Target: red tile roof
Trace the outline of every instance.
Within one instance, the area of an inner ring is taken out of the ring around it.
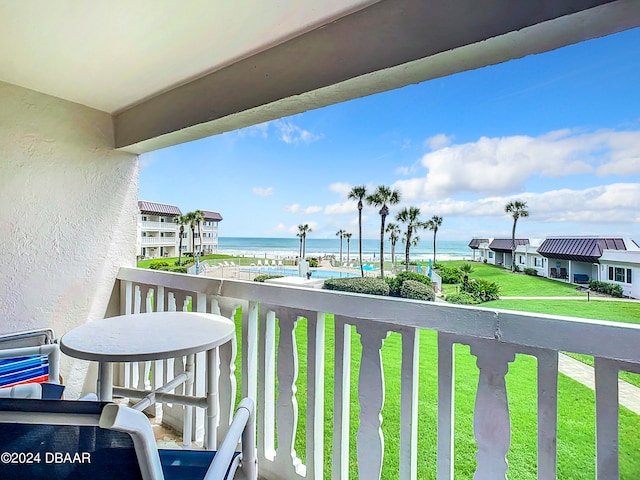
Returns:
[[[141,213],[146,214],[158,215],[173,216],[178,216],[183,214],[178,207],[172,205],[157,203],[145,201],[138,201],[138,206]]]

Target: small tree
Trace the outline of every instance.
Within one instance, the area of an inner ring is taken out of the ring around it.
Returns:
[[[341,229],[336,232],[336,237],[337,235],[340,239],[339,258],[339,262],[342,263],[343,240],[343,237],[346,232],[345,230]]]
[[[424,223],[419,220],[420,213],[420,209],[416,207],[406,207],[399,212],[396,216],[396,220],[402,223],[406,224],[407,229],[404,235],[405,247],[405,270],[408,271],[409,267],[410,247],[417,244],[420,238],[414,235],[418,229],[425,228],[427,224]]]
[[[511,244],[512,248],[511,269],[513,272],[515,269],[515,253],[516,247],[515,243],[516,225],[519,218],[528,217],[529,214],[526,202],[519,200],[513,200],[506,204],[505,208],[505,212],[511,215],[513,219],[512,234],[512,240]]]
[[[382,185],[377,187],[373,194],[369,195],[366,199],[368,204],[376,207],[380,207],[379,213],[381,218],[380,239],[380,273],[382,278],[384,278],[384,242],[385,224],[386,218],[389,214],[389,209],[388,205],[394,205],[400,203],[401,193],[397,190],[393,190],[389,187]]]
[[[200,243],[200,255],[202,255],[203,251],[203,243],[201,229],[201,225],[204,220],[204,213],[200,210],[196,210],[194,213],[194,220],[196,223],[198,228],[198,232]]]
[[[364,274],[362,258],[362,219],[363,201],[367,195],[366,187],[363,185],[359,186],[354,186],[348,195],[349,199],[357,200],[358,216],[358,232],[359,254],[359,260],[360,264],[361,276],[364,277]]]
[[[189,221],[186,215],[180,215],[174,218],[174,222],[179,226],[179,252],[178,265],[181,265],[182,245],[185,226]]]
[[[343,235],[347,242],[347,261],[349,264],[350,260],[350,240],[352,236],[352,233],[345,232]]]
[[[298,232],[296,235],[300,237],[300,258],[303,259],[306,253],[306,235],[312,231],[312,230],[308,224],[302,224],[298,226]]]
[[[439,228],[442,224],[443,218],[435,215],[427,222],[427,228],[433,231],[433,262],[435,266],[436,260],[436,238],[437,232]]]
[[[389,239],[391,247],[391,252],[392,264],[395,268],[395,247],[398,240],[401,232],[399,226],[395,223],[391,222],[386,226],[386,231],[389,235]]]

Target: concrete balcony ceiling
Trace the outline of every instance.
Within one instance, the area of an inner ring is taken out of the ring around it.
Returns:
[[[542,0],[534,2],[514,2],[510,0],[487,0],[480,5],[472,0],[437,1],[433,0],[280,0],[276,2],[196,0],[180,2],[149,0],[115,0],[94,2],[25,0],[0,2],[0,43],[8,48],[0,48],[0,80],[94,108],[114,115],[116,149],[139,153],[259,123],[335,103],[545,51],[640,26],[640,0]]]

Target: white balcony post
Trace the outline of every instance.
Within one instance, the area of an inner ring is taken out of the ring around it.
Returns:
[[[385,392],[381,350],[384,340],[388,335],[388,328],[385,324],[369,325],[360,324],[357,328],[362,344],[362,353],[358,385],[358,392],[360,407],[360,425],[357,435],[358,470],[360,478],[367,479],[380,479],[384,452],[384,437],[381,429],[382,419],[381,413],[384,402]]]
[[[509,411],[505,381],[505,376],[508,370],[508,364],[516,359],[512,346],[502,344],[497,341],[486,341],[474,340],[471,344],[471,353],[477,357],[477,364],[479,371],[479,379],[474,412],[474,433],[478,449],[477,456],[477,468],[474,476],[474,480],[488,480],[507,479],[506,474],[508,467],[506,456],[509,449],[511,432]]]

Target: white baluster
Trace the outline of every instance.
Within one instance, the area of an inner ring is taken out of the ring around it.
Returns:
[[[437,469],[437,480],[453,480],[454,468],[454,436],[455,402],[454,387],[455,369],[453,353],[453,340],[450,335],[439,332],[438,337],[438,398]]]
[[[325,401],[324,390],[324,382],[325,314],[319,311],[314,318],[312,314],[308,314],[307,341],[308,348],[307,355],[308,376],[307,389],[307,450],[306,454],[307,462],[307,478],[311,480],[323,478],[324,456],[324,405]]]
[[[360,408],[360,425],[357,435],[358,469],[360,478],[367,479],[379,479],[381,475],[384,450],[384,440],[381,428],[382,420],[381,410],[384,404],[384,379],[381,352],[383,342],[388,334],[387,327],[383,324],[358,326],[357,330],[361,337],[362,349],[358,386],[358,392]]]
[[[596,459],[597,473],[596,478],[599,480],[619,478],[618,442],[619,420],[618,377],[618,368],[615,362],[594,356],[595,376],[596,416]]]
[[[400,472],[399,479],[404,480],[416,480],[417,476],[418,410],[418,375],[419,345],[419,332],[417,328],[402,330],[402,361],[401,384],[400,441]]]
[[[242,324],[242,337],[243,341],[242,350],[242,393],[243,397],[248,397],[257,402],[258,357],[258,306],[257,302],[250,302],[246,312],[243,311]]]
[[[295,335],[295,328],[297,321],[297,316],[290,311],[284,310],[278,314],[280,333],[278,344],[277,374],[278,380],[278,399],[276,409],[276,415],[278,438],[278,447],[276,451],[276,462],[284,471],[288,471],[293,474],[300,473],[301,460],[297,456],[294,446],[298,420],[298,407],[296,395],[297,390],[296,383],[298,372],[298,359]]]
[[[332,479],[348,479],[349,465],[350,412],[350,381],[351,339],[351,327],[343,317],[335,316],[334,322],[335,330],[334,395],[334,422],[332,468]]]
[[[477,365],[479,369],[479,379],[474,412],[474,434],[478,449],[477,456],[477,469],[474,476],[476,480],[489,480],[506,479],[506,472],[508,468],[506,457],[510,444],[510,421],[505,380],[505,376],[508,370],[508,364],[514,360],[515,356],[513,349],[496,341],[476,341],[471,344],[471,353],[477,357]]]
[[[218,396],[220,407],[220,421],[218,429],[218,438],[224,438],[228,430],[228,428],[232,420],[235,406],[235,399],[237,387],[235,373],[235,362],[237,351],[235,335],[233,340],[224,344],[219,347],[219,351],[220,373],[218,389]]]
[[[263,459],[273,461],[275,457],[275,345],[275,313],[268,310],[264,304],[260,306],[260,331],[262,335],[260,339],[260,347],[259,370],[261,374],[258,378],[258,401],[257,405],[258,413],[257,417],[258,421],[258,445]]]
[[[558,400],[558,351],[543,351],[537,355],[538,359],[538,478],[544,479],[549,478],[556,478],[557,468],[557,422]]]

